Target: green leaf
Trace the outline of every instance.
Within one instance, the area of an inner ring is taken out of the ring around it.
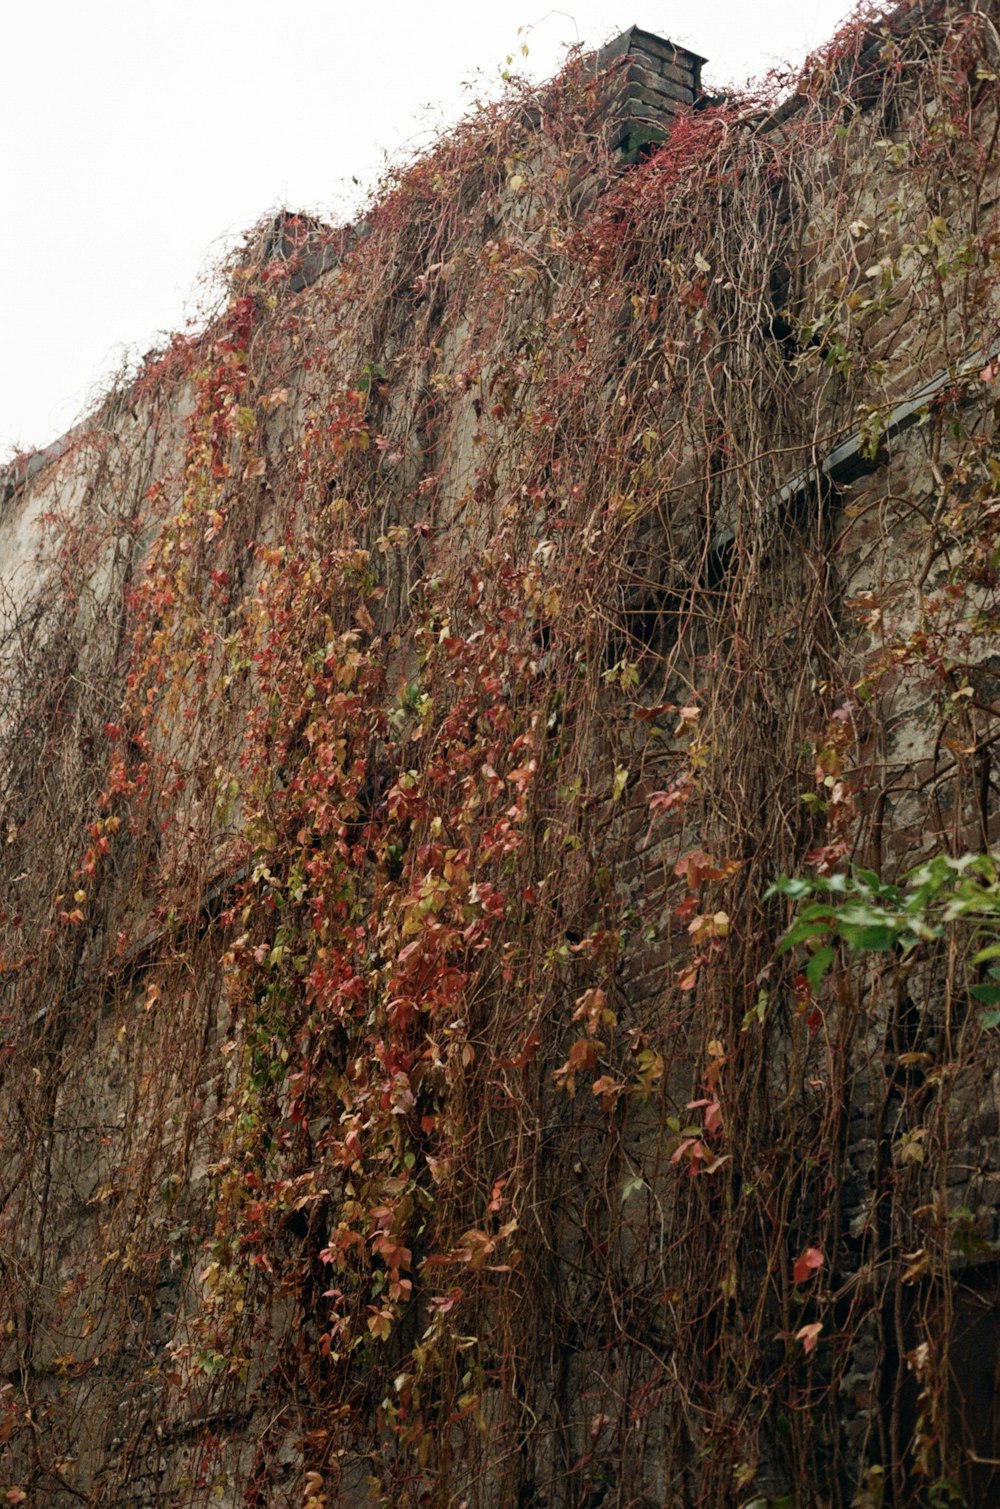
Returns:
[[[810,985],[814,991],[818,989],[823,978],[832,964],[835,953],[833,945],[825,945],[817,950],[808,961],[805,972]]]
[[[755,1020],[762,1025],[765,1019],[768,1002],[768,993],[765,988],[761,988],[757,1000],[754,1005],[750,1007],[744,1015],[741,1025],[741,1032],[747,1032]]]
[[[633,1175],[623,1183],[621,1194],[621,1203],[624,1204],[635,1194],[645,1188],[645,1181],[641,1176]]]
[[[976,1000],[990,1006],[1000,1005],[1000,984],[980,984],[970,988],[969,994]]]
[[[897,931],[890,926],[875,924],[873,925],[848,925],[842,927],[843,936],[851,948],[859,952],[887,952],[893,948],[897,939]]]
[[[827,936],[830,931],[829,925],[820,925],[809,922],[803,922],[795,925],[777,945],[776,954],[781,955],[797,945],[813,938]]]
[[[838,913],[827,903],[815,903],[802,909],[799,914],[799,920],[803,922],[807,921],[820,920],[829,925],[835,923]]]
[[[981,1012],[979,1018],[980,1025],[987,1030],[1000,1026],[1000,1010],[993,1010]]]

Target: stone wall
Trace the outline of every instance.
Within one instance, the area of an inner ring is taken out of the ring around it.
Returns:
[[[147,375],[39,463],[8,475],[1,527],[7,727],[18,736],[5,791],[9,1067],[2,1091],[8,1183],[0,1229],[10,1264],[1,1484],[40,1504],[342,1504],[388,1502],[378,1475],[396,1460],[414,1504],[699,1503],[716,1453],[715,1504],[803,1503],[797,1408],[824,1418],[808,1448],[817,1504],[917,1503],[928,1490],[991,1503],[1000,1426],[992,1396],[1000,1217],[1000,1071],[994,1039],[958,992],[954,945],[844,970],[823,998],[784,977],[773,948],[788,919],[780,901],[749,904],[759,870],[832,847],[820,871],[853,861],[889,879],[931,853],[981,851],[996,844],[993,579],[958,577],[977,479],[990,462],[1000,310],[989,260],[997,194],[995,59],[985,29],[964,34],[964,9],[922,6],[838,52],[786,108],[735,110],[719,128],[748,152],[723,216],[746,214],[752,170],[787,206],[747,229],[749,272],[712,261],[738,234],[724,224],[681,266],[678,231],[663,231],[662,258],[681,312],[639,276],[610,285],[605,365],[593,368],[581,335],[572,401],[592,426],[576,453],[553,440],[549,466],[610,444],[619,412],[634,417],[635,459],[608,464],[590,526],[574,533],[520,481],[514,414],[558,432],[526,331],[559,343],[560,247],[540,241],[532,179],[564,166],[540,108],[516,155],[500,159],[501,207],[479,247],[444,256],[429,235],[418,280],[400,277],[385,323],[341,355],[380,405],[365,538],[384,560],[385,684],[404,763],[433,726],[420,710],[417,598],[505,541],[533,603],[556,602],[593,576],[588,619],[578,624],[592,724],[573,754],[582,815],[558,852],[539,820],[537,894],[553,883],[559,936],[545,966],[569,1007],[603,990],[620,1032],[602,1069],[648,1076],[646,1095],[554,1094],[567,1038],[555,1040],[523,1094],[537,1112],[524,1267],[541,1299],[526,1384],[486,1358],[477,1418],[447,1417],[457,1465],[422,1479],[373,1391],[368,1436],[337,1432],[341,1399],[324,1395],[312,1322],[292,1287],[268,1289],[266,1250],[245,1288],[247,1353],[212,1350],[213,1322],[237,1280],[220,1256],[229,1144],[248,1033],[233,992],[234,954],[282,885],[239,841],[248,819],[233,742],[254,703],[225,649],[239,606],[264,593],[294,511],[307,509],[331,351],[341,356],[336,283],[380,222],[333,237],[288,216],[234,270],[234,311],[251,294],[266,311],[257,404],[227,464],[242,510],[227,573],[239,583],[204,662],[201,689],[165,712],[132,762],[183,769],[107,882],[97,920],[38,932],[29,963],[10,916],[56,894],[65,916],[82,819],[104,811],[96,752],[121,739],[132,592],[158,536],[196,554],[222,523],[186,536],[199,363]],[[653,192],[658,135],[677,151],[700,95],[699,58],[634,28],[596,58],[610,73],[587,131],[614,154],[564,169],[581,225]],[[307,1181],[272,1234],[274,1260],[326,1243],[350,1174],[331,1166],[323,1193]],[[514,1041],[523,1006],[498,975],[477,1044]],[[518,249],[487,362],[478,302],[512,243]],[[766,1393],[815,1312],[824,1341],[772,1408]],[[540,607],[524,685],[550,675],[559,610]],[[822,1244],[823,1311],[787,1272],[779,1307],[775,1275]],[[949,1315],[951,1394],[941,1407],[928,1379],[942,1305]],[[946,130],[961,62],[973,128],[960,153]],[[710,451],[677,404],[693,392],[721,417]],[[700,1350],[711,1374],[724,1328],[753,1337],[724,1356],[708,1387],[687,1371]],[[720,756],[704,730],[732,726],[754,747]],[[402,1376],[427,1312],[394,1337]],[[615,356],[643,320],[652,333],[629,368]],[[621,552],[612,578],[598,567],[600,532]],[[503,1270],[479,1317],[504,1314]],[[481,1110],[509,1136],[487,1077]],[[46,949],[45,992],[20,988]],[[552,740],[571,713],[549,703]]]

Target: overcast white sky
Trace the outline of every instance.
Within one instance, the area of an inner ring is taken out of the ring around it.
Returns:
[[[565,0],[566,10],[549,10],[544,0],[408,0],[296,0],[6,0],[0,22],[0,181],[6,231],[0,239],[0,463],[13,448],[46,445],[79,418],[128,349],[142,353],[193,311],[199,279],[240,232],[277,205],[311,209],[338,223],[353,216],[361,186],[374,184],[385,161],[460,115],[475,94],[492,91],[509,53],[529,76],[546,77],[555,71],[567,45],[596,46],[635,22],[708,57],[705,79],[714,86],[760,74],[779,61],[796,63],[833,32],[852,0]]]

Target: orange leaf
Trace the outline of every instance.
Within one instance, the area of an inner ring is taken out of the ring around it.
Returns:
[[[803,1348],[806,1353],[810,1353],[815,1350],[819,1335],[823,1328],[822,1323],[816,1322],[801,1328],[796,1334],[796,1339],[801,1340],[803,1344]]]
[[[608,1075],[602,1075],[592,1084],[592,1093],[601,1099],[601,1108],[606,1112],[612,1110],[615,1103],[626,1087],[624,1082],[619,1081]]]
[[[823,1253],[814,1246],[806,1249],[802,1255],[796,1259],[793,1268],[793,1279],[796,1284],[802,1284],[808,1281],[814,1272],[823,1267],[825,1260]]]
[[[368,1328],[372,1335],[381,1340],[387,1340],[392,1331],[392,1312],[386,1309],[378,1310],[369,1305],[369,1314],[367,1322]]]
[[[599,1045],[593,1039],[579,1039],[571,1046],[566,1063],[559,1069],[555,1071],[553,1076],[557,1084],[565,1088],[570,1095],[575,1094],[577,1073],[590,1071],[596,1066]]]

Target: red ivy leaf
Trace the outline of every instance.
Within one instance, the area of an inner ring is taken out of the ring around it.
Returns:
[[[808,1281],[814,1272],[823,1267],[825,1260],[823,1253],[814,1246],[806,1249],[802,1255],[796,1259],[793,1268],[793,1276],[795,1284],[802,1284]],[[806,1350],[812,1350],[808,1346]]]
[[[819,1335],[823,1328],[822,1323],[816,1322],[801,1328],[796,1334],[796,1339],[801,1340],[805,1353],[811,1353],[816,1347]]]

